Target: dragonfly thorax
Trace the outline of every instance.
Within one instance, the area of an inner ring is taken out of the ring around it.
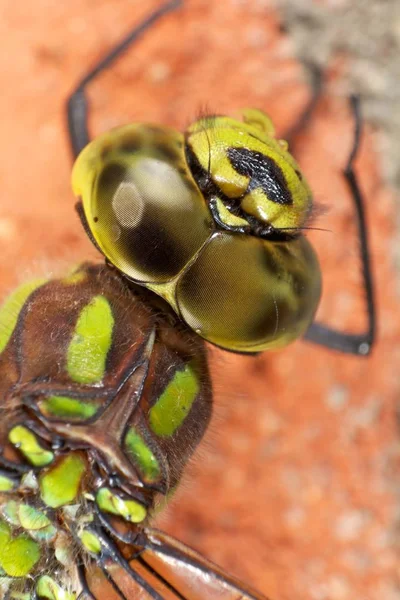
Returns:
[[[0,490],[0,568],[5,578],[0,585],[13,592],[20,589],[20,578],[24,578],[23,590],[45,598],[76,600],[80,592],[76,553],[106,565],[122,552],[121,548],[128,543],[133,544],[155,508],[157,495],[167,496],[178,484],[185,464],[200,441],[207,426],[211,410],[211,389],[203,342],[183,325],[171,326],[171,316],[152,305],[147,292],[130,285],[113,269],[106,266],[85,264],[64,278],[31,282],[17,289],[0,310],[0,394],[14,407],[9,419],[1,423]],[[46,579],[44,565],[56,563],[57,581]],[[19,559],[10,562],[12,551]],[[59,590],[50,597],[48,589]]]

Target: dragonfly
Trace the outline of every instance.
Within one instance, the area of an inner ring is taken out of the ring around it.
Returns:
[[[87,234],[105,261],[79,264],[60,278],[31,280],[17,288],[0,307],[0,393],[3,418],[0,424],[0,598],[7,600],[176,600],[219,599],[266,600],[266,596],[237,580],[187,546],[150,525],[158,509],[179,485],[184,469],[205,434],[211,417],[213,397],[206,347],[207,342],[230,352],[252,354],[283,347],[299,337],[335,350],[366,356],[373,346],[375,327],[374,299],[363,200],[353,168],[360,137],[359,104],[352,100],[356,126],[354,143],[345,172],[355,205],[368,324],[363,334],[343,333],[313,320],[321,294],[321,272],[315,252],[303,234],[312,213],[312,193],[286,142],[276,139],[271,119],[259,110],[245,109],[235,117],[212,115],[199,118],[182,133],[161,125],[137,123],[121,127],[90,140],[87,89],[90,83],[160,19],[182,4],[176,0],[164,3],[84,76],[69,98],[67,108],[69,137],[75,161],[72,176],[77,212]]]

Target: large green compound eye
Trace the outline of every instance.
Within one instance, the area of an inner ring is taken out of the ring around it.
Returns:
[[[109,260],[130,278],[143,283],[160,283],[168,281],[179,273],[193,257],[211,233],[212,220],[205,201],[186,166],[183,149],[183,136],[175,131],[159,127],[140,125],[130,125],[99,137],[86,147],[75,163],[72,179],[75,193],[82,198],[84,212],[91,232],[98,246]]]
[[[320,298],[321,286],[319,266],[313,248],[303,236],[289,242],[266,242],[257,238],[228,233],[221,233],[215,235],[209,244],[182,277],[178,285],[177,295],[180,312],[188,325],[204,338],[221,347],[240,352],[253,352],[282,347],[303,334],[312,320]]]

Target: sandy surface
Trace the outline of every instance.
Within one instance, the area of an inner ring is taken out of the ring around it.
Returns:
[[[205,443],[190,467],[181,490],[160,525],[276,600],[399,600],[397,523],[399,482],[399,447],[395,408],[399,398],[400,322],[398,318],[399,288],[395,274],[395,204],[391,192],[384,187],[376,134],[367,128],[356,167],[366,199],[376,278],[379,315],[379,335],[372,357],[364,360],[340,355],[300,342],[280,353],[249,359],[212,351],[216,414]],[[63,104],[70,90],[86,68],[156,3],[133,0],[69,0],[68,4],[49,0],[25,0],[24,4],[1,0],[1,115],[0,284],[2,295],[30,274],[45,271],[96,256],[75,215],[69,182],[70,158],[65,134]],[[280,132],[295,120],[309,94],[301,68],[293,56],[294,43],[280,31],[277,15],[268,3],[260,0],[216,2],[189,0],[183,11],[162,21],[116,68],[91,89],[94,131],[99,132],[129,121],[161,122],[182,128],[204,109],[221,113],[250,105],[266,109],[273,117]],[[351,143],[352,125],[346,101],[337,94],[323,98],[307,134],[297,141],[296,152],[315,192],[316,201],[327,209],[316,219],[316,225],[329,231],[311,232],[322,262],[325,289],[319,317],[337,326],[356,329],[364,323],[350,199],[341,174]]]

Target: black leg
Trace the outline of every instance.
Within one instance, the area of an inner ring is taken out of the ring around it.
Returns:
[[[133,44],[156,22],[166,14],[178,8],[183,4],[183,0],[169,0],[151,14],[141,23],[137,26],[119,43],[90,70],[81,80],[68,99],[67,104],[67,125],[71,147],[74,158],[79,154],[82,149],[86,146],[90,139],[88,128],[88,100],[85,93],[88,85],[94,79],[105,70],[129,48]]]
[[[364,208],[363,197],[354,171],[353,164],[359,147],[361,132],[361,118],[359,98],[354,96],[349,99],[354,116],[355,126],[354,144],[344,171],[344,175],[348,183],[355,206],[360,247],[361,266],[368,324],[367,330],[361,334],[351,334],[334,330],[323,324],[315,322],[310,327],[304,337],[310,341],[338,351],[365,356],[370,353],[374,340],[376,322],[373,283],[370,260],[370,256]]]

